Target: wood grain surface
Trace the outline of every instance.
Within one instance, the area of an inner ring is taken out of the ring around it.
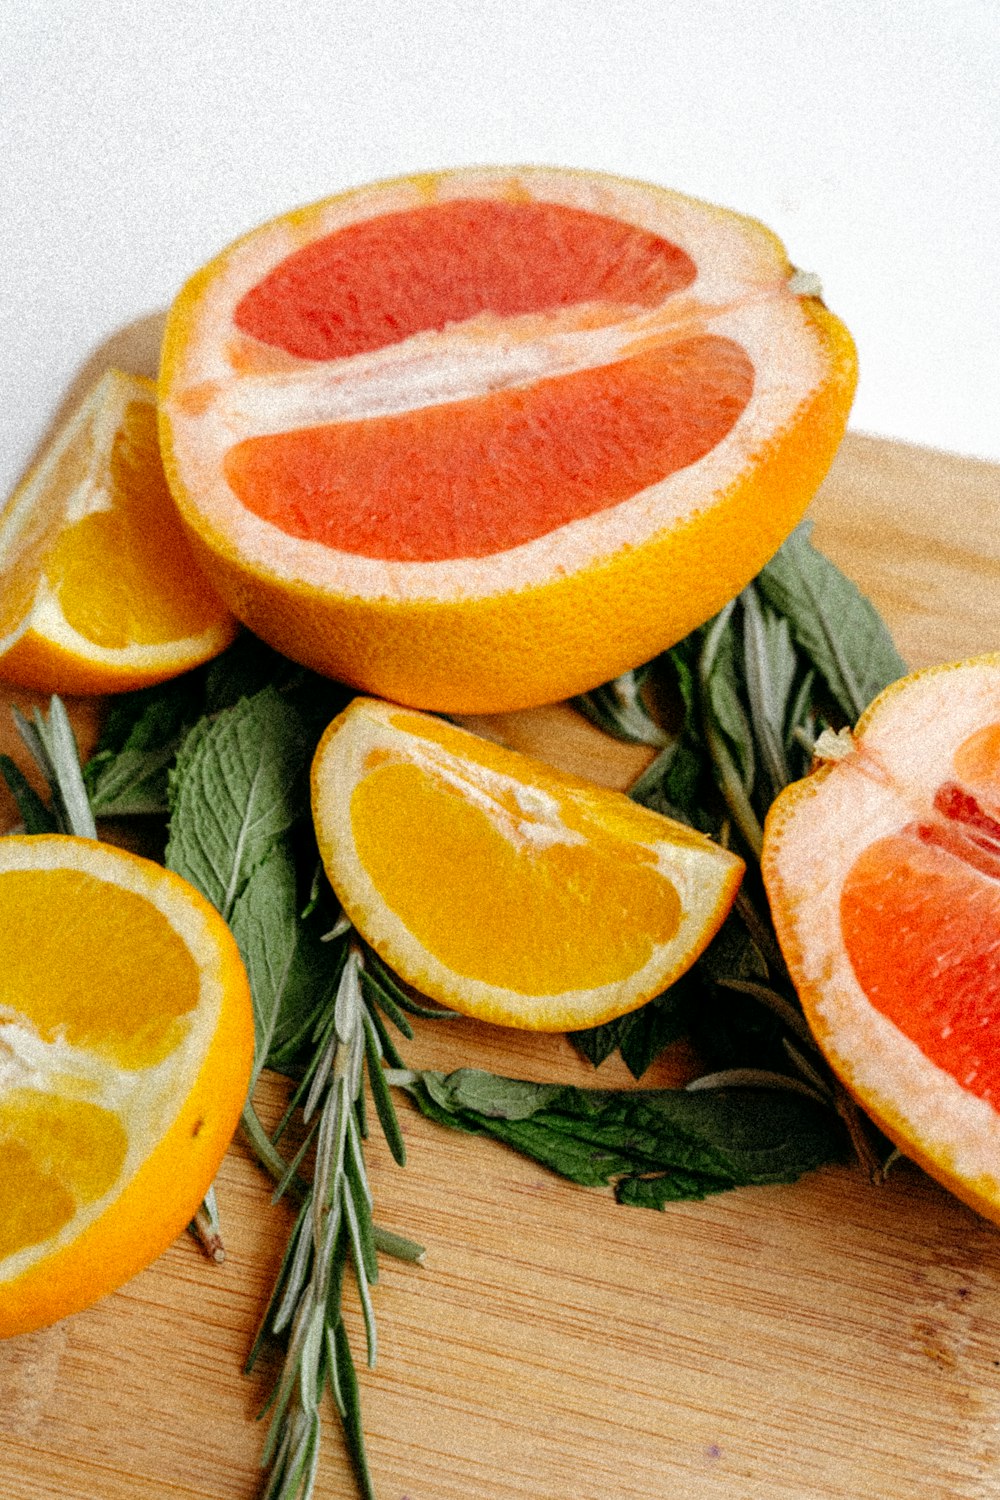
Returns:
[[[400,1103],[410,1162],[402,1171],[374,1144],[370,1161],[379,1221],[427,1245],[423,1267],[385,1260],[375,1296],[380,1338],[378,1369],[361,1377],[370,1453],[379,1500],[984,1500],[1000,1495],[1000,1234],[906,1163],[875,1189],[856,1168],[825,1169],[790,1187],[746,1190],[659,1213],[617,1207],[607,1193],[573,1187],[492,1143],[440,1130]],[[260,1493],[258,1411],[274,1369],[246,1378],[240,1372],[282,1250],[286,1210],[270,1206],[268,1185],[237,1141],[218,1182],[228,1259],[213,1267],[186,1236],[114,1297],[50,1330],[0,1345],[0,1495],[10,1500],[251,1500]],[[913,665],[1000,647],[1000,469],[852,434],[814,505],[815,538],[874,598]],[[406,1055],[417,1066],[481,1065],[522,1077],[629,1085],[613,1062],[594,1074],[564,1039],[505,1032],[459,1020],[423,1025]],[[640,767],[636,758],[561,708],[485,721],[482,730],[610,783],[625,785]],[[334,1420],[328,1421],[318,1497],[355,1495]],[[652,1081],[672,1082],[686,1065],[682,1049],[659,1063]],[[265,1076],[259,1103],[264,1114],[280,1109],[282,1084]],[[97,705],[73,705],[86,743],[96,731]]]

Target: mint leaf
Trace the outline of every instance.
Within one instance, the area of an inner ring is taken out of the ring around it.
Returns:
[[[168,809],[168,774],[183,737],[201,717],[204,707],[204,672],[199,670],[159,685],[113,698],[95,752],[84,769],[84,777],[92,808],[97,816],[165,815]]]
[[[271,686],[196,726],[182,743],[170,781],[171,823],[165,863],[196,886],[228,920],[252,872],[284,832],[308,813],[308,792],[305,775],[308,746],[298,713]]]
[[[569,1033],[570,1041],[596,1068],[618,1049],[633,1076],[638,1079],[666,1047],[686,1034],[688,1027],[686,1003],[691,993],[683,978],[662,994],[639,1009],[595,1027]]]
[[[301,920],[296,870],[289,839],[283,838],[275,842],[251,872],[233,907],[230,924],[246,966],[252,995],[255,1025],[255,1056],[250,1095],[263,1067],[286,1061],[285,1052],[290,1046],[297,1047],[303,1031],[317,1011],[317,1000],[337,979],[330,950],[321,943],[315,923]]]
[[[564,1092],[563,1085],[532,1083],[491,1074],[480,1070],[466,1068],[445,1075],[429,1071],[421,1075],[429,1095],[442,1109],[471,1112],[484,1118],[516,1121],[527,1119]]]
[[[584,1187],[615,1183],[619,1201],[652,1206],[744,1186],[793,1181],[805,1172],[844,1157],[844,1129],[835,1113],[797,1093],[766,1089],[602,1091],[500,1078],[474,1069],[446,1075],[430,1072],[400,1074],[393,1079],[407,1090],[420,1109],[436,1122],[464,1131],[489,1135]]]
[[[877,611],[855,586],[831,561],[813,547],[809,539],[810,526],[806,524],[795,531],[755,580],[762,595],[788,622],[795,640],[821,673],[839,707],[852,725],[876,695],[889,684],[905,674],[906,667]]]

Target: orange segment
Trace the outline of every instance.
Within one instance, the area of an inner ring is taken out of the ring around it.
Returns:
[[[159,454],[154,384],[150,381],[111,370],[54,439],[47,454],[16,490],[0,518],[0,586],[9,593],[0,614],[0,674],[5,680],[44,691],[91,693],[132,689],[182,672],[220,651],[234,635],[235,623],[195,564],[166,483]]]
[[[367,691],[414,706],[480,714],[551,701],[584,691],[657,653],[713,614],[757,572],[799,519],[843,433],[855,381],[854,348],[845,327],[797,283],[779,241],[755,221],[658,188],[590,172],[500,168],[458,170],[373,185],[280,217],[230,247],[183,288],[169,317],[161,375],[161,431],[167,475],[201,561],[238,617],[288,656]]]
[[[253,1019],[247,980],[234,939],[218,913],[188,884],[159,865],[91,840],[46,835],[0,839],[0,1146],[5,1166],[0,1189],[0,1338],[46,1325],[109,1293],[156,1257],[190,1221],[212,1180],[242,1110],[253,1056]]]
[[[353,923],[401,976],[423,992],[457,1010],[505,1024],[546,1031],[579,1028],[635,1008],[672,982],[703,950],[728,911],[742,874],[742,862],[699,835],[635,805],[621,794],[600,789],[426,716],[359,697],[331,726],[318,749],[313,770],[314,815],[321,852],[333,886]]]
[[[889,1136],[947,1186],[988,1216],[1000,1222],[1000,1051],[995,1032],[1000,1018],[1000,821],[988,804],[1000,778],[1000,656],[915,673],[886,691],[861,718],[850,754],[785,791],[772,809],[766,825],[763,869],[779,939],[812,1026],[834,1069]]]

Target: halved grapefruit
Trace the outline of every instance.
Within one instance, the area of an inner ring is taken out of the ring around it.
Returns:
[[[168,478],[203,563],[237,616],[282,652],[322,672],[401,703],[446,711],[489,712],[549,702],[586,690],[657,653],[710,616],[757,572],[799,519],[840,442],[855,383],[854,348],[845,328],[793,273],[780,242],[756,221],[656,187],[581,170],[478,168],[405,178],[365,187],[279,217],[234,244],[188,281],[168,317],[160,384],[161,439]]]
[[[916,673],[887,689],[863,716],[845,753],[781,793],[766,822],[763,868],[776,931],[810,1023],[833,1068],[890,1139],[966,1202],[1000,1223],[1000,654]]]

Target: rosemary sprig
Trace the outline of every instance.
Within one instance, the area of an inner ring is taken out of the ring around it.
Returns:
[[[58,697],[53,696],[50,701],[48,720],[37,706],[30,720],[15,707],[12,712],[20,736],[45,778],[50,791],[51,807],[47,809],[13,762],[4,757],[3,769],[29,832],[57,832],[93,839],[97,838],[96,825],[84,784],[77,744],[64,705]]]
[[[342,1314],[342,1287],[348,1265],[359,1291],[369,1367],[377,1357],[377,1335],[370,1289],[378,1278],[378,1246],[417,1260],[422,1252],[409,1241],[379,1235],[372,1221],[373,1200],[362,1147],[366,1129],[363,1088],[366,1072],[389,1149],[400,1166],[405,1162],[405,1146],[382,1067],[383,1043],[364,992],[365,954],[354,934],[344,934],[339,978],[331,997],[319,1008],[312,1031],[310,1060],[275,1136],[283,1134],[296,1108],[315,1151],[310,1184],[300,1191],[299,1211],[279,1275],[246,1368],[252,1370],[265,1344],[276,1339],[284,1343],[283,1367],[265,1410],[270,1412],[270,1426],[261,1461],[270,1472],[263,1500],[306,1500],[312,1495],[319,1455],[323,1392],[329,1388],[343,1425],[360,1492],[368,1500],[375,1498],[367,1459],[353,1356]],[[277,1201],[295,1182],[301,1151],[285,1169],[274,1196]]]

